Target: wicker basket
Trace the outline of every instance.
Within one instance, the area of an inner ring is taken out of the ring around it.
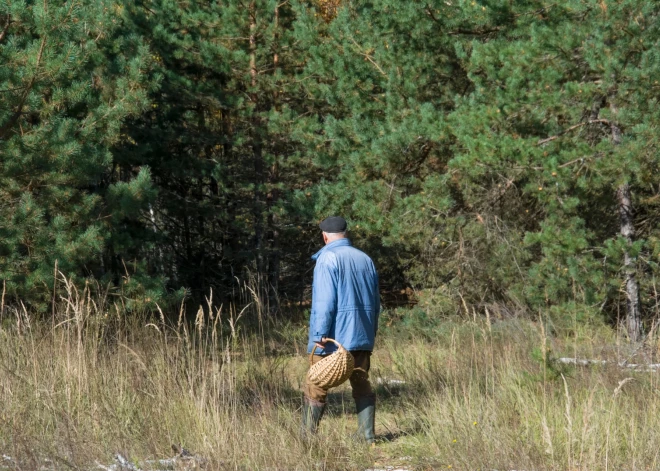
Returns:
[[[315,363],[313,363],[314,352],[318,346],[315,345],[310,356],[310,368],[308,372],[308,379],[314,384],[324,389],[328,389],[339,385],[346,381],[352,373],[354,368],[354,357],[341,344],[333,339],[327,338],[325,340],[333,343],[337,346],[338,350]]]

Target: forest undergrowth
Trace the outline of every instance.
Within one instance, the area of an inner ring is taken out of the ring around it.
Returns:
[[[50,318],[37,319],[26,310],[3,307],[0,339],[0,455],[12,458],[0,463],[0,469],[97,469],[98,463],[110,463],[117,452],[137,463],[173,456],[172,445],[181,446],[203,458],[206,469],[275,470],[358,470],[399,465],[409,469],[550,469],[565,470],[622,469],[657,469],[660,446],[660,430],[656,425],[660,409],[657,373],[630,370],[616,366],[619,361],[653,362],[659,342],[651,335],[642,347],[631,347],[608,326],[589,326],[560,329],[547,319],[456,317],[411,324],[401,321],[409,311],[384,311],[370,373],[378,395],[376,430],[379,443],[372,449],[352,438],[357,424],[348,385],[333,391],[318,436],[309,443],[300,439],[301,384],[307,367],[305,319],[296,322],[266,318],[257,299],[242,309],[202,306],[193,322],[184,315],[127,316],[118,304],[70,286]],[[575,367],[558,363],[561,356],[617,360],[611,366]]]

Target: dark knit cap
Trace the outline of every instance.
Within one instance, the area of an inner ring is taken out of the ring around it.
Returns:
[[[338,233],[345,232],[347,228],[347,224],[344,218],[335,216],[324,219],[319,225],[320,229],[324,232],[329,233]]]

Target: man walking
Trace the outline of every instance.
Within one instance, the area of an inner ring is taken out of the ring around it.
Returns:
[[[368,376],[371,355],[377,330],[380,305],[378,286],[378,276],[372,261],[365,253],[353,247],[346,236],[347,224],[342,217],[329,217],[320,223],[325,246],[311,258],[316,260],[313,281],[308,353],[312,352],[314,345],[318,345],[313,363],[336,350],[334,344],[325,342],[325,338],[333,338],[343,345],[354,357],[356,367],[349,379],[358,417],[358,434],[369,443],[375,442],[375,395],[371,387]],[[315,433],[326,405],[327,391],[307,381],[304,386],[303,431],[311,434]]]

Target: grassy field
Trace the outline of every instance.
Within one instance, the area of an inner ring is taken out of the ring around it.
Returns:
[[[633,355],[637,362],[654,360],[656,340],[635,351],[606,327],[585,327],[565,333],[553,332],[545,322],[524,320],[452,319],[404,327],[398,316],[385,313],[373,360],[372,380],[378,382],[377,447],[369,448],[352,438],[356,423],[349,387],[334,390],[318,436],[311,444],[299,439],[300,389],[306,369],[304,322],[265,321],[252,307],[245,311],[201,309],[194,323],[162,317],[127,318],[117,307],[72,291],[50,319],[38,321],[24,311],[5,309],[0,332],[0,453],[14,458],[0,463],[0,469],[40,469],[48,459],[52,469],[93,469],[97,463],[111,463],[117,451],[135,462],[173,456],[172,444],[180,445],[204,458],[206,469],[266,470],[358,470],[399,465],[409,469],[532,470],[658,469],[660,449],[660,400],[657,373],[635,372],[616,366],[568,367],[553,360],[560,356],[621,360]]]

